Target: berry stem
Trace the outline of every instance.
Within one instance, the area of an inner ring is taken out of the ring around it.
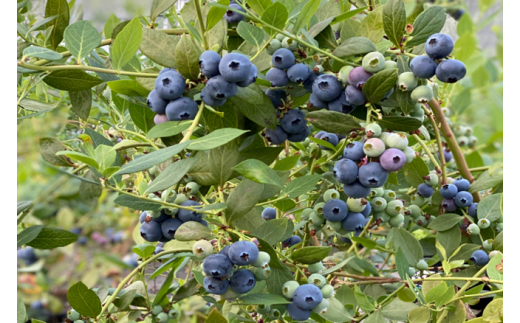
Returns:
[[[413,136],[418,142],[426,153],[436,168],[440,169],[441,168],[437,161],[434,157],[430,150],[424,142],[417,134],[413,134]]]
[[[463,154],[452,131],[445,118],[440,105],[439,102],[433,99],[428,102],[428,106],[430,107],[434,114],[436,119],[441,125],[440,129],[452,153],[458,169],[462,177],[466,179],[472,184],[475,180],[470,171],[468,167]],[[473,196],[475,202],[480,202],[480,194],[476,191]],[[442,151],[439,153],[443,153]]]
[[[372,216],[365,226],[363,230],[358,237],[363,237],[367,232],[369,227],[373,221],[373,216]],[[356,243],[354,241],[352,245],[347,251],[347,254],[351,253],[355,248],[356,247]]]
[[[478,294],[474,294],[466,295],[452,299],[451,301],[455,301],[457,300],[466,298],[471,297],[480,297],[484,296],[497,294],[502,293],[503,293],[503,289],[499,289],[501,290],[497,290],[483,293]]]
[[[428,117],[434,129],[435,134],[438,147],[439,157],[441,164],[442,179],[442,183],[446,183],[447,181],[448,174],[447,173],[445,156],[444,156],[442,144],[442,138],[438,127],[434,117],[429,109],[423,105],[421,105],[421,106],[425,113]]]
[[[482,172],[487,170],[491,167],[489,166],[482,166],[484,167],[469,168],[469,171],[472,172]],[[456,171],[454,172],[446,174],[449,176],[454,176],[459,174],[460,172],[458,171]]]
[[[199,110],[189,129],[188,129],[184,135],[183,139],[179,142],[182,143],[188,141],[190,138],[195,129],[198,125],[204,109],[205,108],[205,104],[206,103],[202,102],[199,108]]]
[[[256,54],[250,59],[251,61],[251,62],[261,54],[259,53],[263,53],[262,52],[269,44],[274,38],[274,36],[271,36],[267,42],[265,42],[265,44],[259,49],[258,49]]]
[[[393,53],[397,55],[403,55],[413,58],[419,56],[419,55],[414,54],[406,52],[402,52],[401,50],[388,50],[385,52],[389,53]]]
[[[154,148],[157,150],[159,150],[159,148],[155,143],[144,136],[138,133],[125,129],[115,126],[115,128],[117,131],[131,134],[143,140],[149,144]]]
[[[209,47],[206,35],[206,30],[205,28],[201,10],[200,5],[200,0],[195,0],[195,5],[197,13],[201,35],[203,43],[202,45],[203,45],[204,50],[208,50],[210,48]]]

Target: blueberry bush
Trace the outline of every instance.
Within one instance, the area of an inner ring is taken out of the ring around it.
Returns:
[[[43,309],[65,313],[57,322],[351,322],[472,323],[503,322],[503,234],[501,140],[501,41],[497,44],[495,59],[489,59],[481,50],[476,33],[501,11],[489,1],[479,1],[481,12],[491,12],[479,20],[469,15],[461,1],[352,0],[348,1],[189,0],[178,14],[172,0],[154,0],[149,12],[123,22],[112,14],[100,32],[84,16],[73,0],[46,0],[44,17],[37,16],[30,0],[18,1],[17,83],[19,136],[37,137],[23,126],[39,129],[65,113],[65,118],[44,136],[38,136],[41,159],[37,170],[25,165],[19,172],[26,191],[39,190],[31,178],[55,176],[37,197],[18,201],[18,322],[43,322],[30,314]],[[87,249],[96,242],[98,250],[78,267],[57,259]],[[122,277],[111,277],[109,262],[127,270]],[[68,288],[61,296],[53,296],[53,283]],[[44,301],[34,297],[36,284],[44,287]],[[101,224],[119,222],[119,231]]]

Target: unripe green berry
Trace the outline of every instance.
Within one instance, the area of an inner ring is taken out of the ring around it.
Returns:
[[[281,317],[281,314],[279,310],[275,309],[271,309],[269,313],[269,319],[273,320],[277,319]]]
[[[79,320],[81,316],[76,310],[72,309],[71,309],[67,316],[68,319],[72,321],[74,321]]]
[[[325,284],[321,289],[322,294],[323,298],[330,298],[334,296],[335,292],[333,286],[332,286],[329,284]]]
[[[391,133],[389,132],[382,132],[378,138],[381,140],[382,140],[386,147],[388,147],[387,140]]]
[[[426,85],[422,85],[417,87],[412,91],[411,95],[411,99],[419,103],[426,103],[431,100],[433,99],[433,92],[431,87]]]
[[[374,211],[375,212],[381,212],[386,210],[387,202],[388,204],[387,200],[382,197],[376,197],[372,199],[371,204],[372,208]]]
[[[388,136],[387,141],[387,146],[391,148],[396,148],[402,150],[404,150],[408,145],[408,139],[406,134],[401,132],[399,133],[393,133]]]
[[[255,268],[253,269],[253,273],[256,279],[259,280],[265,280],[270,276],[271,272],[271,268],[268,266],[264,268]]]
[[[338,78],[341,83],[345,86],[348,84],[348,76],[350,72],[354,69],[354,67],[349,65],[344,65],[340,70],[338,74]]]
[[[427,199],[417,194],[415,194],[411,196],[411,203],[414,205],[420,206],[420,207],[424,205],[425,204]]]
[[[154,306],[152,310],[152,314],[157,316],[159,314],[163,312],[163,310],[162,306],[158,305]]]
[[[392,190],[387,189],[387,190],[384,191],[383,199],[384,197],[386,201],[389,202],[396,199],[397,196],[395,192]]]
[[[369,123],[365,128],[365,130],[367,134],[371,133],[371,137],[378,137],[381,135],[382,131],[382,129],[380,125],[376,123]]]
[[[365,143],[363,147],[363,150],[365,154],[369,157],[379,157],[385,150],[385,145],[383,141],[381,139],[377,138],[369,138]]]
[[[175,199],[174,204],[180,205],[181,204],[187,201],[188,199],[188,197],[184,194],[178,194]]]
[[[480,229],[485,229],[489,227],[491,223],[490,222],[489,220],[484,218],[485,219],[481,219],[478,221],[478,225]]]
[[[337,222],[332,222],[327,220],[325,224],[325,228],[328,232],[328,234],[332,234],[335,232],[337,232],[342,229],[342,225],[341,221]]]
[[[422,227],[426,227],[427,223],[428,225],[428,220],[422,215],[418,216],[415,220],[415,222],[418,226]]]
[[[287,37],[283,34],[277,34],[275,37],[275,39],[279,40],[281,42]]]
[[[275,51],[281,48],[282,48],[282,43],[278,39],[274,39],[267,45],[266,50],[266,51],[269,55],[273,55]]]
[[[412,162],[415,158],[416,155],[414,150],[410,147],[406,147],[404,151],[403,151],[405,155],[407,164]]]
[[[252,264],[254,267],[265,268],[267,267],[271,259],[270,260],[270,256],[267,252],[261,251],[260,251],[258,255],[258,257],[256,261]]]
[[[408,275],[409,277],[413,277],[415,275],[416,271],[416,269],[412,267],[409,267],[408,271]]]
[[[294,51],[297,49],[298,43],[298,42],[288,37],[285,37],[282,42],[282,47],[285,48],[290,49],[288,50]]]
[[[324,201],[327,202],[333,199],[339,199],[340,197],[340,195],[338,191],[334,189],[330,189],[326,191],[323,196]]]
[[[362,64],[364,70],[371,73],[376,73],[384,69],[385,65],[385,59],[383,55],[379,52],[372,52],[367,54],[363,57]]]
[[[261,314],[265,315],[269,313],[271,309],[269,304],[260,304],[256,306],[256,309],[259,314]]]
[[[314,207],[314,211],[321,216],[322,214],[323,216],[323,208],[325,204],[325,202],[319,202],[321,203],[317,203]]]
[[[396,69],[398,68],[397,66],[397,62],[389,60],[387,60],[386,59],[385,64],[384,70],[392,69]]]
[[[428,265],[426,261],[425,260],[421,260],[417,263],[416,267],[417,269],[422,270],[426,270],[428,269]]]
[[[177,319],[179,317],[179,313],[178,310],[175,309],[171,309],[168,313],[169,318],[172,319]]]
[[[374,217],[376,220],[381,219],[383,223],[385,223],[389,221],[391,217],[385,212],[387,211],[381,211],[379,212],[374,212]]]
[[[353,212],[360,213],[365,209],[368,202],[363,198],[356,199],[354,198],[348,198],[347,200],[347,204],[349,212]]]
[[[497,232],[499,232],[503,231],[503,223],[497,223],[495,228]]]
[[[468,226],[467,231],[470,235],[478,235],[480,233],[480,229],[478,225],[473,223]]]
[[[391,216],[397,216],[398,214],[402,214],[403,211],[404,213],[404,206],[402,201],[400,200],[393,200],[389,202],[388,203],[386,209],[385,209],[387,213]]]
[[[410,91],[414,90],[417,86],[418,85],[418,81],[414,74],[411,72],[404,72],[398,76],[397,85],[399,90],[404,91]]]
[[[199,191],[199,185],[195,182],[191,182],[186,184],[185,189],[187,192],[193,195],[196,195]]]
[[[308,282],[311,284],[313,284],[319,288],[323,287],[326,283],[326,280],[324,276],[316,273],[317,274],[313,274],[308,277]]]
[[[282,290],[282,292],[285,298],[286,297],[288,299],[292,299],[297,288],[300,286],[298,282],[294,281],[288,281],[283,285]]]
[[[382,197],[384,194],[384,189],[383,187],[380,187],[376,188],[372,188],[371,190],[370,197],[374,198],[375,197]]]
[[[488,251],[492,250],[493,246],[493,239],[490,239],[483,241],[483,245],[484,249]]]
[[[308,271],[312,273],[319,273],[323,270],[324,266],[321,261],[316,263],[308,265]]]
[[[157,315],[157,322],[162,323],[167,323],[169,319],[168,314],[163,312],[162,312]]]
[[[208,256],[213,253],[213,247],[211,243],[209,241],[205,240],[200,240],[196,242],[195,243],[192,248],[192,251],[198,259],[202,259]]]
[[[311,311],[315,313],[322,314],[326,313],[327,310],[329,306],[329,301],[325,298],[323,298],[321,302],[314,308]]]
[[[309,220],[311,214],[316,212],[311,208],[307,208],[303,210],[301,215],[301,219],[306,221]]]
[[[491,251],[489,254],[489,259],[491,259],[495,256],[501,252],[497,250],[493,250],[495,251]]]
[[[392,216],[388,222],[388,224],[392,227],[398,227],[402,225],[404,221],[404,215],[400,213],[395,216]]]
[[[410,212],[410,216],[415,219],[420,216],[422,215],[422,211],[420,207],[412,204],[413,205],[408,206],[408,211]]]
[[[439,182],[439,178],[437,174],[433,173],[431,173],[424,177],[425,181],[425,183],[431,186],[432,187],[436,186]]]
[[[317,227],[321,227],[325,222],[325,219],[323,215],[319,215],[317,212],[313,212],[310,217],[309,222],[311,224]]]

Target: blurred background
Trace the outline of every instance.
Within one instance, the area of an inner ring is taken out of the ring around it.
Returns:
[[[73,231],[81,237],[77,243],[50,251],[19,252],[18,263],[18,284],[19,292],[28,308],[28,316],[48,322],[63,322],[66,312],[66,292],[69,286],[81,280],[90,288],[101,283],[114,288],[137,263],[135,255],[130,251],[135,242],[134,228],[138,221],[138,214],[125,208],[114,207],[115,193],[103,192],[99,198],[92,200],[85,193],[81,181],[62,173],[43,161],[40,155],[38,139],[44,137],[56,137],[63,141],[74,143],[81,131],[76,117],[69,113],[69,106],[64,103],[59,93],[50,89],[41,81],[36,87],[35,95],[41,100],[53,104],[57,102],[58,108],[39,116],[18,121],[17,139],[18,147],[17,161],[18,201],[33,201],[34,207],[25,220],[26,225],[41,224]],[[441,89],[449,92],[449,100],[445,103],[452,124],[471,126],[478,141],[478,164],[489,165],[495,162],[502,162],[503,103],[502,98],[502,2],[494,0],[473,0],[459,1],[437,0],[434,4],[448,6],[450,15],[444,30],[456,40],[461,39],[456,46],[456,57],[467,65],[468,76],[456,85]],[[148,16],[152,0],[71,0],[71,23],[78,20],[90,20],[98,30],[102,31],[106,21],[113,14],[122,21],[138,16]],[[45,0],[34,0],[31,11],[38,20],[44,15]],[[407,8],[412,11],[414,7],[424,5],[425,1],[405,0]],[[158,21],[165,26],[174,23],[171,14],[167,14]],[[187,0],[178,0],[175,6],[178,12]],[[475,153],[469,148],[465,148],[465,154]]]

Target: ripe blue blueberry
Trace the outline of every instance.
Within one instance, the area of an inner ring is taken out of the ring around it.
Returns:
[[[434,189],[429,185],[425,183],[421,183],[418,187],[417,189],[418,193],[419,194],[423,197],[428,198],[432,196],[434,192]]]
[[[287,95],[285,91],[281,89],[270,89],[265,92],[265,93],[271,101],[272,102],[274,107],[276,108],[284,104],[284,100],[285,102],[287,98]]]
[[[348,78],[348,83],[352,86],[357,87],[355,88],[361,89],[362,87],[366,82],[372,75],[372,73],[370,73],[364,70],[363,67],[356,67],[350,71]]]
[[[231,246],[232,245],[228,245],[224,247],[219,251],[219,255],[220,254],[224,255],[229,258],[229,253],[228,255],[229,249]]]
[[[391,148],[386,150],[385,150],[379,159],[382,167],[386,170],[390,172],[398,171],[403,167],[406,162],[406,157],[404,153],[400,150],[395,148]]]
[[[299,321],[304,321],[309,319],[312,312],[308,309],[302,309],[299,307],[294,303],[290,303],[286,305],[286,309],[288,313],[292,320]]]
[[[295,58],[293,53],[288,49],[284,48],[280,48],[273,53],[272,60],[272,65],[276,68],[283,69],[287,69],[294,65],[295,61]]]
[[[147,104],[150,109],[154,112],[158,114],[165,114],[165,110],[167,105],[169,102],[168,100],[165,100],[160,97],[159,96],[156,90],[152,90],[148,96],[147,100]]]
[[[210,78],[218,75],[219,71],[218,67],[221,60],[220,55],[216,52],[211,50],[207,50],[200,55],[199,62],[199,66],[202,74],[208,78]]]
[[[429,56],[433,59],[439,59],[449,56],[453,50],[454,46],[453,39],[449,35],[441,33],[437,33],[430,36],[427,40],[425,44],[425,50],[428,56]]]
[[[364,165],[359,168],[359,181],[364,187],[374,188],[383,186],[386,182],[389,176],[387,171],[382,167],[380,163],[376,162],[369,162],[368,164]]]
[[[347,204],[343,201],[338,199],[334,199],[329,201],[324,205],[323,210],[323,214],[325,218],[329,221],[334,222],[338,222],[343,220],[347,215],[349,211]]]
[[[366,101],[366,99],[362,91],[359,89],[351,85],[348,85],[345,90],[346,99],[350,104],[358,106],[364,105]]]
[[[296,235],[294,235],[287,239],[282,242],[282,247],[287,248],[289,248],[301,242],[302,241],[300,236]]]
[[[208,89],[207,88],[203,88],[201,92],[201,100],[206,104],[210,106],[215,107],[222,106],[226,101],[226,99],[215,99],[209,95]]]
[[[293,298],[293,303],[298,307],[302,309],[310,310],[314,308],[320,304],[323,298],[321,291],[318,287],[312,284],[306,284],[298,287],[295,292]]]
[[[304,130],[306,126],[305,114],[300,110],[296,109],[292,109],[285,114],[281,119],[280,124],[284,131],[290,134],[298,133]]]
[[[287,139],[291,142],[300,142],[305,141],[310,134],[310,129],[306,124],[305,127],[301,132],[293,134],[288,134],[288,138]]]
[[[177,216],[182,222],[192,221],[196,221],[198,222],[203,219],[202,218],[202,214],[197,212],[183,209],[180,209]],[[200,205],[197,201],[187,200],[180,205],[182,206],[191,207],[196,206],[200,206]]]
[[[186,85],[184,77],[173,69],[160,74],[157,78],[155,82],[155,89],[157,92],[158,96],[165,100],[173,100],[178,98],[184,93]]]
[[[470,183],[467,179],[461,178],[457,178],[453,183],[458,189],[459,193],[461,191],[468,191],[470,187]]]
[[[161,224],[161,229],[163,236],[170,240],[174,239],[176,230],[181,226],[183,222],[176,218],[172,218],[168,220],[167,220]]]
[[[219,69],[220,73],[225,80],[229,82],[238,82],[245,81],[249,76],[251,72],[252,68],[252,64],[250,60],[245,55],[237,53],[229,53],[222,58],[219,64]]]
[[[262,212],[262,218],[267,221],[268,220],[276,219],[276,209],[270,207],[266,207]]]
[[[234,24],[238,23],[244,19],[244,16],[241,14],[232,10],[227,10],[224,16],[225,20],[230,24]],[[239,4],[233,3],[228,6],[231,8],[238,10],[242,12],[246,12],[245,11]]]
[[[342,85],[335,76],[326,74],[324,74],[317,77],[314,82],[312,86],[312,91],[317,97],[319,99],[326,102],[332,101],[338,97],[342,89]]]
[[[371,190],[370,188],[366,187],[363,185],[357,180],[349,184],[346,184],[343,186],[344,192],[347,196],[354,198],[362,198],[366,197],[370,194]]]
[[[336,134],[332,133],[325,133],[321,138],[321,139],[326,141],[333,145],[333,146],[337,146],[339,141],[338,137]],[[324,147],[320,145],[321,148],[327,150],[330,148]]]
[[[450,212],[456,211],[458,207],[453,198],[444,198],[442,202],[441,201],[441,205],[445,211]]]
[[[233,96],[237,93],[237,84],[226,81],[220,74],[210,79],[206,84],[207,92],[212,98],[216,99],[220,99],[220,100],[229,98]]]
[[[288,134],[279,126],[277,126],[275,130],[273,130],[269,128],[266,129],[265,134],[265,138],[272,144],[277,145],[281,144],[287,140],[288,136]]]
[[[252,290],[256,284],[256,280],[253,272],[247,269],[241,269],[236,271],[230,279],[230,286],[236,293],[243,294],[248,292]]]
[[[344,158],[337,161],[334,166],[333,173],[336,178],[340,183],[344,184],[348,184],[352,183],[357,180],[358,172],[358,168],[357,164],[353,161],[349,159]]]
[[[428,56],[422,55],[413,58],[410,63],[410,67],[414,75],[419,78],[428,79],[432,77],[436,74],[437,63],[432,59]]]
[[[366,157],[366,155],[363,150],[364,143],[360,141],[356,141],[346,145],[346,146],[343,153],[343,157],[344,157],[357,162],[361,160],[362,158]]]
[[[286,85],[289,81],[287,74],[284,70],[276,68],[271,68],[266,74],[266,80],[270,82],[272,87],[282,87]]]
[[[437,67],[435,75],[436,75],[438,80],[445,83],[455,83],[463,78],[466,74],[466,69],[465,65],[461,61],[454,59],[450,59],[441,62]]]
[[[455,197],[456,193],[457,195],[458,190],[457,186],[453,184],[446,184],[440,187],[440,193],[443,198],[449,199]]]
[[[167,106],[165,112],[167,117],[170,121],[193,120],[198,112],[198,106],[196,102],[191,99],[187,97],[182,97],[177,99],[170,102]]]
[[[212,294],[220,295],[226,292],[229,287],[229,281],[228,279],[224,279],[209,277],[205,277],[204,280],[204,287],[206,291]]]
[[[485,251],[481,250],[477,250],[471,255],[470,259],[475,265],[480,266],[485,266],[489,261],[489,257],[487,253]]]
[[[445,148],[443,151],[443,152],[445,159],[446,162],[450,162],[453,158],[453,156],[452,152]]]
[[[315,72],[311,70],[309,76],[303,83],[304,88],[309,92],[312,92],[312,85],[317,77],[322,74],[320,74]]]
[[[251,71],[248,77],[244,80],[236,83],[238,87],[247,87],[251,84],[255,83],[257,76],[257,68],[253,63],[251,66]]]
[[[293,82],[298,83],[302,83],[307,80],[310,74],[310,70],[309,70],[308,66],[302,63],[298,63],[290,67],[287,71],[287,75],[289,79]]]
[[[151,221],[147,223],[145,222],[141,224],[140,233],[141,237],[147,241],[151,242],[155,242],[159,241],[162,237],[161,226],[162,225],[158,223],[153,221]]]
[[[207,277],[220,278],[224,278],[228,276],[232,273],[233,265],[229,258],[223,254],[212,254],[205,258],[202,264],[203,271]]]
[[[365,220],[366,220],[362,213],[349,212],[347,215],[342,221],[342,225],[344,230],[351,232],[362,230],[366,222]]]
[[[334,111],[342,113],[348,114],[355,110],[355,106],[350,105],[350,103],[348,102],[344,91],[342,91],[339,96],[339,97],[332,101],[328,102],[328,108],[330,111]]]
[[[456,205],[460,207],[466,207],[470,206],[473,202],[473,197],[470,192],[464,191],[459,191],[454,198]]]
[[[328,103],[319,99],[315,93],[311,93],[310,97],[309,98],[308,105],[309,109],[310,107],[314,107],[318,109],[324,109],[328,107]],[[335,101],[331,101],[331,103],[333,102]]]
[[[476,202],[474,203],[472,203],[468,208],[468,214],[473,217],[476,217],[477,215],[477,211],[478,203]]]
[[[254,243],[247,241],[238,241],[233,243],[228,253],[231,261],[235,264],[239,266],[243,266],[248,265],[253,263],[257,260],[259,253],[258,247]]]
[[[368,218],[372,211],[372,205],[369,203],[367,203],[365,207],[361,212],[365,218]]]

